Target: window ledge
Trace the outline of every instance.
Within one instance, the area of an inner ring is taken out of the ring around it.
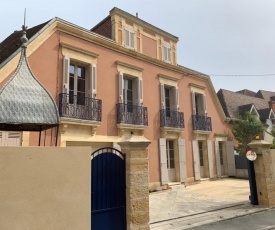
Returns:
[[[128,135],[131,134],[140,135],[140,136],[144,135],[144,131],[149,127],[147,126],[141,125],[125,124],[117,124],[117,127],[119,131],[119,136],[124,136],[128,134]]]
[[[91,128],[91,135],[93,136],[95,134],[97,127],[99,127],[101,124],[101,122],[89,120],[76,119],[74,118],[61,117],[60,119],[61,127],[61,133],[64,134],[65,134],[69,127],[69,126],[74,125],[90,126]]]

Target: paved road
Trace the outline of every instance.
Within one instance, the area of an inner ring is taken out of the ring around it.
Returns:
[[[271,209],[265,211],[245,216],[232,219],[205,225],[199,227],[193,228],[191,229],[194,230],[238,230],[236,229],[245,230],[268,230],[275,229],[275,209]]]
[[[198,184],[192,185],[186,187],[182,185],[174,186],[169,190],[150,194],[150,230],[174,230],[187,229],[196,227],[214,222],[245,215],[265,210],[265,208],[251,205],[248,199],[249,195],[249,182],[246,180],[227,178],[222,178],[224,179],[213,181],[203,181]]]

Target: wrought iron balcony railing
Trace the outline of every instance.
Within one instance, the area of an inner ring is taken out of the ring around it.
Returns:
[[[184,128],[184,113],[182,112],[175,111],[168,109],[164,109],[160,110],[160,127],[165,127],[180,128]]]
[[[211,117],[195,115],[192,115],[193,130],[211,131],[212,131],[212,128]]]
[[[148,116],[147,107],[138,106],[130,104],[128,104],[120,103],[116,105],[117,109],[117,123],[119,124],[123,123],[124,124],[128,124],[139,125],[148,126]]]
[[[82,97],[75,95],[71,95],[63,93],[62,92],[59,96],[59,113],[60,117],[64,117],[80,119],[87,120],[97,121],[101,122],[102,108],[102,101],[100,100],[86,97]]]

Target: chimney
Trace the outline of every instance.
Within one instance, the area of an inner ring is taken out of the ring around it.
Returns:
[[[136,17],[138,18],[138,13],[136,13]]]

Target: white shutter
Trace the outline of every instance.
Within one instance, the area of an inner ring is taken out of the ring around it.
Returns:
[[[119,72],[119,103],[123,103],[123,94],[124,84],[123,73],[121,72]]]
[[[186,159],[186,155],[185,140],[183,139],[178,139],[178,143],[179,157],[180,176],[180,181],[182,182],[186,182],[187,174]]]
[[[161,109],[165,109],[165,95],[164,84],[161,83],[160,86],[160,95]]]
[[[134,32],[129,32],[130,36],[130,47],[133,48],[134,48]]]
[[[87,89],[88,97],[91,98],[96,98],[97,90],[96,92],[97,87],[97,83],[96,70],[96,65],[94,64],[90,64],[88,67],[88,79],[87,83],[88,83]]]
[[[178,87],[176,87],[175,93],[176,107],[177,112],[179,109],[179,96]]]
[[[164,138],[160,138],[159,141],[160,160],[161,179],[162,186],[163,185],[168,184],[169,181],[168,176],[167,162],[166,147],[166,139]]]
[[[200,165],[199,156],[198,141],[196,140],[192,140],[193,153],[194,169],[195,176],[195,180],[200,180]]]
[[[139,89],[138,87],[139,93],[139,105],[143,105],[143,79],[141,78],[139,78]]]
[[[142,82],[142,78],[135,78],[135,80],[133,80],[133,90],[134,88],[133,92],[134,100],[136,101],[136,105],[142,106],[143,102],[143,91],[142,86],[143,88]]]
[[[207,115],[207,108],[206,95],[203,95],[203,99],[204,113],[206,117]]]
[[[63,83],[62,92],[68,94],[69,94],[69,82],[70,66],[70,58],[66,56],[64,56],[63,61]]]
[[[92,98],[96,98],[97,90],[97,74],[96,65],[94,64],[92,64],[92,79],[91,77],[92,83]]]
[[[170,62],[171,62],[171,49],[169,48],[167,48],[167,61]]]
[[[212,144],[211,140],[207,140],[207,146],[208,154],[209,170],[209,177],[212,178],[214,177],[214,169],[213,165],[214,167],[213,160],[212,145]]]
[[[191,95],[192,103],[192,109],[193,115],[196,115],[196,109],[195,98],[195,94],[193,91]]]
[[[179,108],[178,103],[178,88],[176,87],[174,87],[170,90],[171,94],[171,100],[172,98],[171,102],[171,106],[172,110],[177,111],[178,111],[178,106]]]
[[[227,141],[226,144],[226,152],[228,167],[228,176],[236,176],[235,160],[234,151],[234,146],[232,141]]]
[[[217,173],[217,177],[221,177],[221,169],[220,158],[219,143],[218,141],[215,141],[215,149],[216,161]]]

